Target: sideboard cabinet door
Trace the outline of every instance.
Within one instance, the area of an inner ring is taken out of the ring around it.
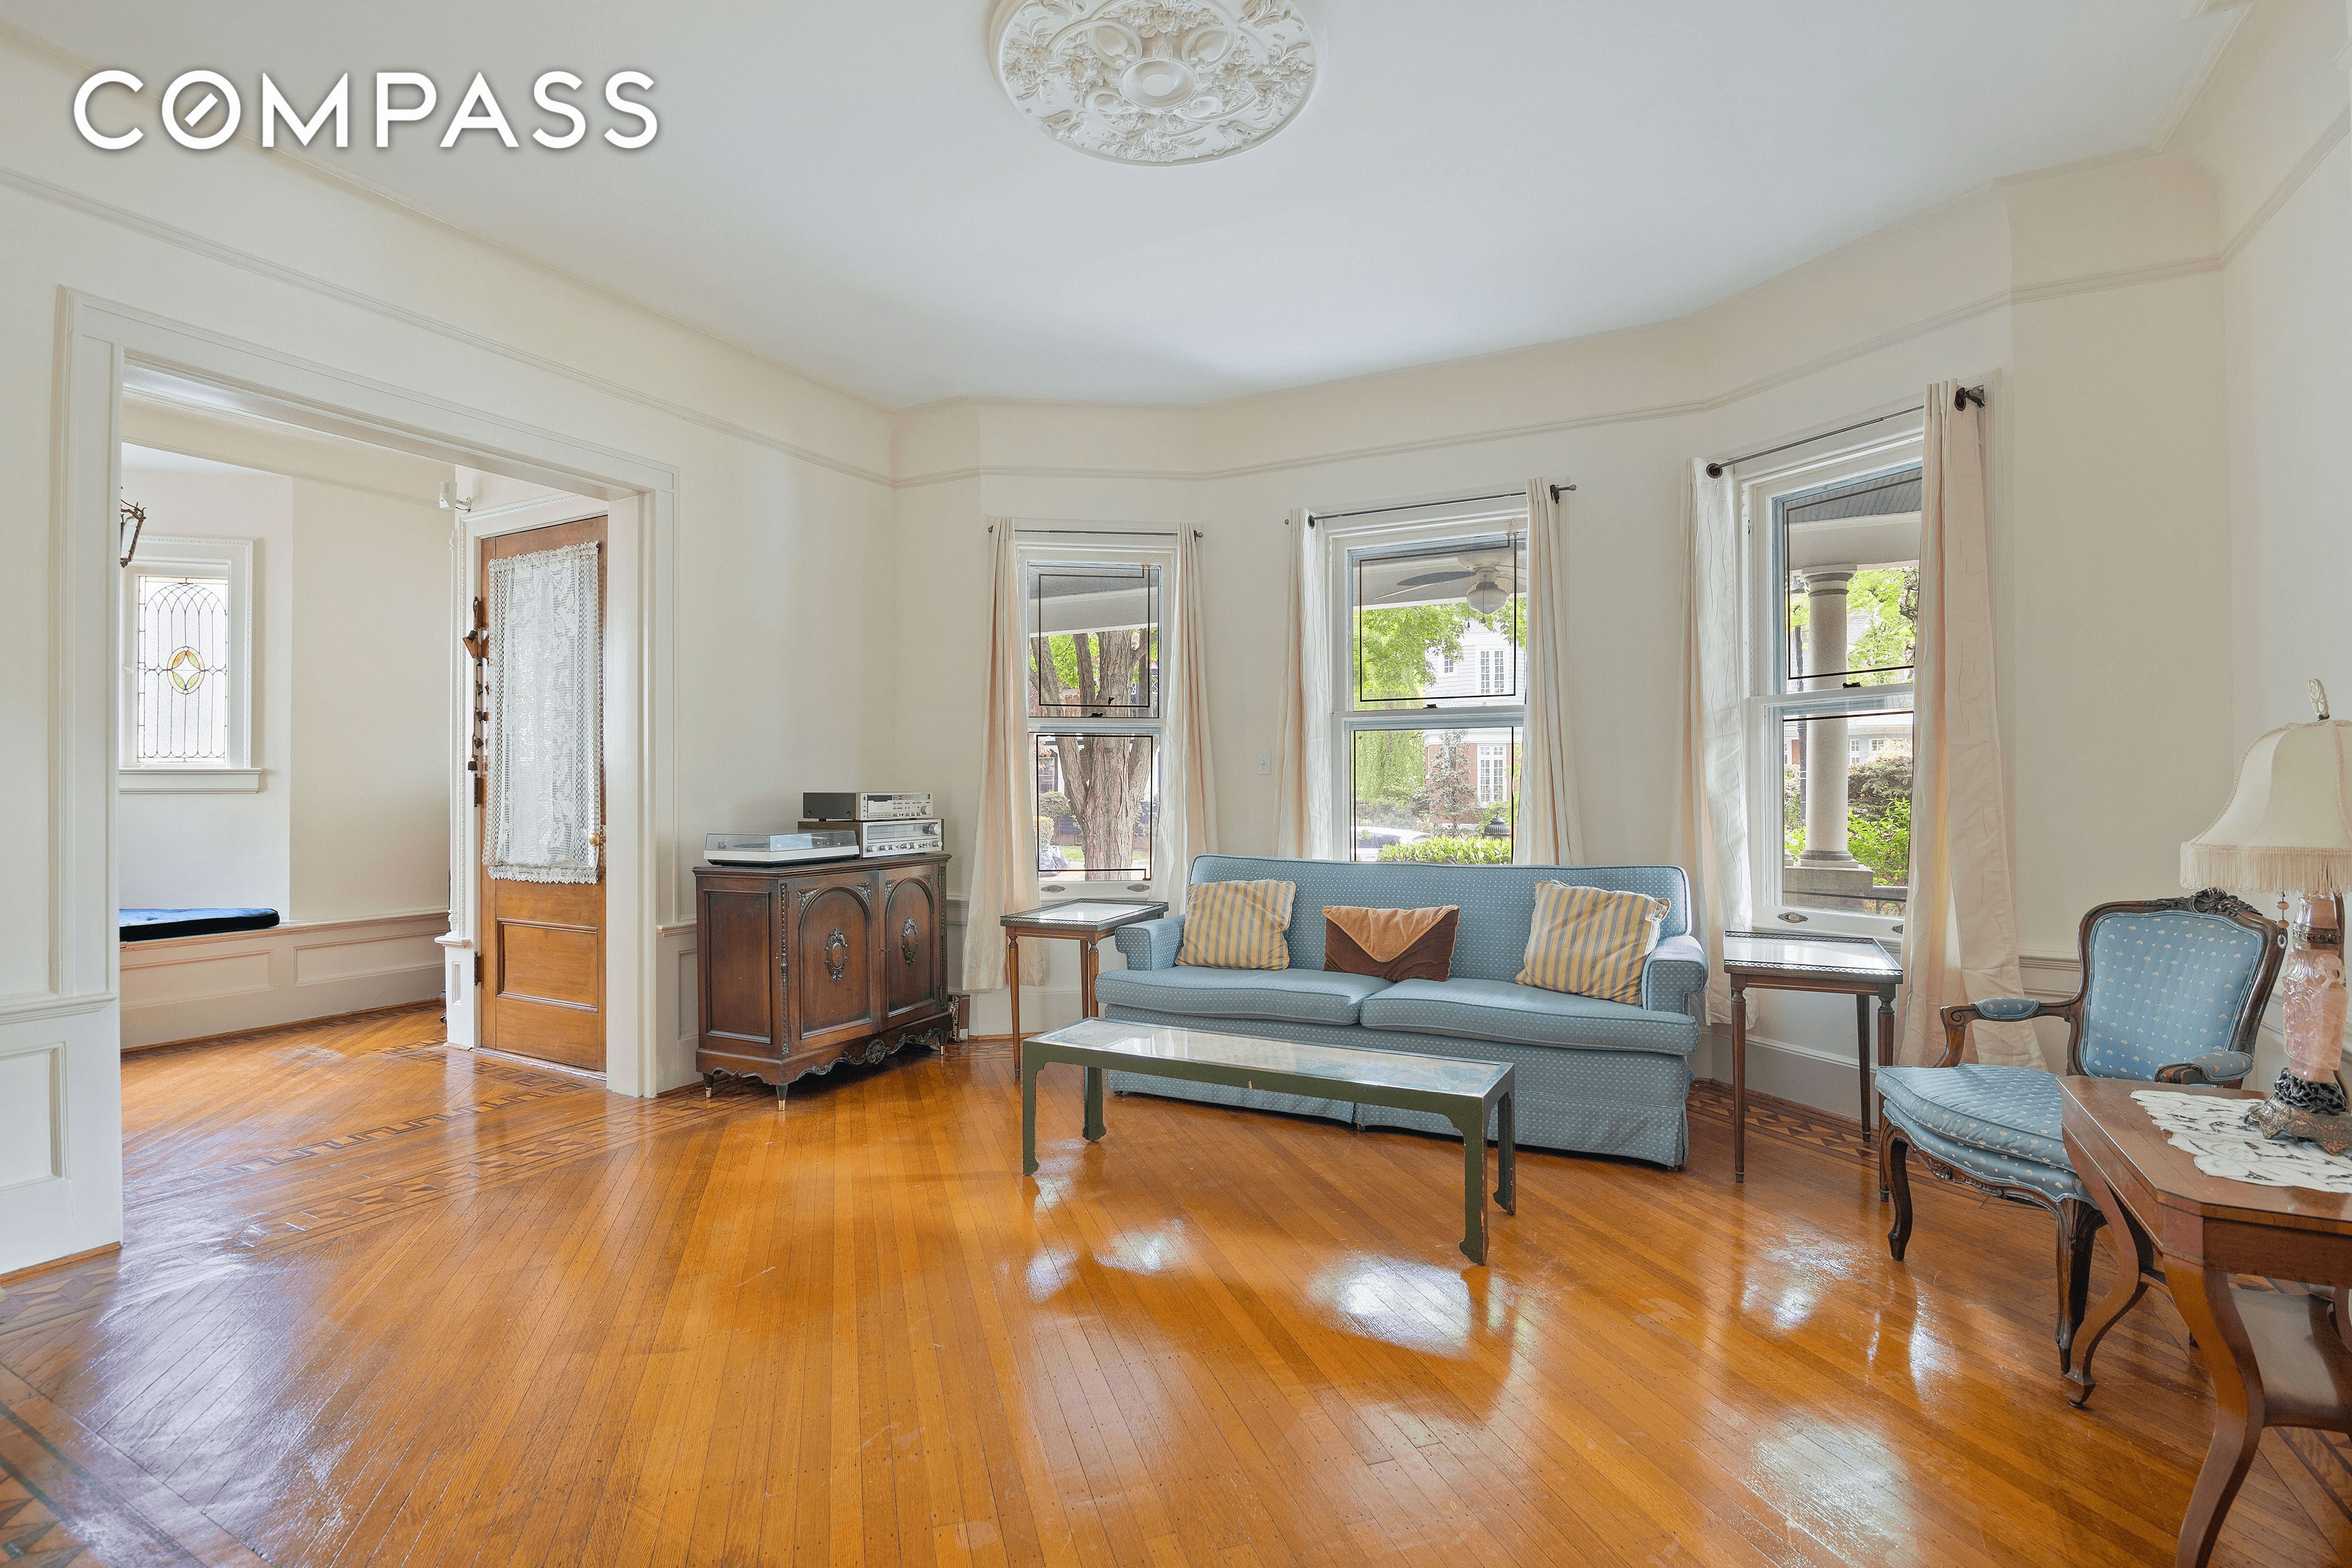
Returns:
[[[873,958],[876,943],[877,877],[863,869],[822,879],[795,879],[788,895],[795,903],[790,930],[793,1052],[804,1051],[871,1032],[878,1022]]]
[[[917,866],[885,873],[884,916],[880,927],[885,1017],[894,1023],[907,1016],[936,1011],[946,1004],[944,939],[939,868]]]

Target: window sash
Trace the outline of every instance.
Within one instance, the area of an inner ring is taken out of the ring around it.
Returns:
[[[1172,597],[1173,551],[1160,546],[1118,542],[1115,532],[1105,532],[1105,544],[1016,544],[1016,559],[1023,596],[1024,708],[1027,711],[1027,805],[1032,819],[1037,815],[1039,737],[1058,735],[1147,737],[1154,743],[1153,780],[1148,787],[1151,862],[1124,877],[1087,878],[1081,872],[1037,870],[1040,885],[1069,884],[1078,888],[1150,888],[1157,876],[1159,817],[1168,805],[1160,787],[1171,774],[1165,713],[1166,672],[1176,616]],[[1098,715],[1076,710],[1039,712],[1034,670],[1030,667],[1036,634],[1034,572],[1040,568],[1079,571],[1150,568],[1152,623],[1159,643],[1159,655],[1149,659],[1150,710],[1145,713],[1103,709]],[[1033,843],[1031,860],[1042,858]]]
[[[1871,934],[1900,936],[1906,917],[1789,903],[1782,893],[1784,865],[1782,724],[1787,720],[1915,710],[1916,681],[1908,678],[1885,684],[1808,689],[1801,683],[1833,676],[1850,679],[1858,670],[1790,677],[1787,615],[1790,574],[1784,505],[1790,496],[1900,472],[1921,462],[1922,435],[1913,428],[1844,450],[1804,458],[1744,479],[1740,491],[1747,602],[1748,693],[1744,702],[1748,763],[1749,852],[1755,917],[1759,924],[1790,923]],[[1887,667],[1912,676],[1915,667]]]

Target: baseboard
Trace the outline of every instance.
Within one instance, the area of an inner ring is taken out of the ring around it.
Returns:
[[[122,944],[121,952],[121,1041],[129,1048],[237,1033],[433,999],[444,994],[444,953],[434,939],[447,931],[446,913],[412,911],[378,918],[287,924],[267,930]]]
[[[23,1268],[0,1275],[0,1290],[25,1279],[121,1252],[121,1243],[115,1242]]]

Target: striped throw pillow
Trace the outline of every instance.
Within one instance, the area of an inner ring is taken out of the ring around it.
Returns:
[[[1278,970],[1289,967],[1289,952],[1286,936],[1297,891],[1296,883],[1276,880],[1203,882],[1189,888],[1177,965]]]
[[[1640,1004],[1643,969],[1647,957],[1659,942],[1661,921],[1671,907],[1668,900],[1649,896],[1549,881],[1537,884],[1534,916],[1521,971],[1516,978],[1519,984],[1634,1005]]]

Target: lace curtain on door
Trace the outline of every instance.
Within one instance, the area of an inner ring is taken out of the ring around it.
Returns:
[[[601,830],[601,608],[597,544],[583,543],[493,561],[489,567],[490,637],[488,663],[488,753],[484,862],[493,879],[543,883],[592,883],[598,879]]]

